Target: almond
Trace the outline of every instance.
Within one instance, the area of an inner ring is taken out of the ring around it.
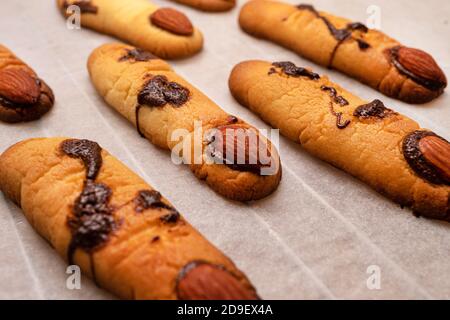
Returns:
[[[258,174],[261,174],[261,168],[265,166],[270,166],[270,152],[267,147],[267,146],[260,138],[258,133],[255,129],[243,127],[239,125],[227,125],[216,128],[218,129],[214,135],[214,139],[210,146],[212,147],[214,155],[219,160],[223,160],[224,164],[225,164],[234,170],[242,171],[246,171]],[[260,156],[269,156],[268,163],[263,164],[261,160]]]
[[[448,183],[450,183],[450,143],[441,138],[437,136],[430,135],[425,137],[420,140],[419,144],[419,148],[426,160],[436,168],[439,172],[442,179]]]
[[[445,75],[432,56],[422,50],[405,47],[397,47],[393,49],[393,55],[394,63],[400,71],[410,76],[413,80],[417,80],[418,83],[432,90],[439,90],[445,88],[447,84],[447,80]]]
[[[21,69],[16,68],[12,69],[4,69],[0,71],[0,96],[15,104],[24,105],[29,105],[34,104],[37,102],[40,95],[40,87],[37,82],[36,79],[27,72]]]
[[[258,299],[256,292],[250,285],[246,285],[229,272],[222,267],[207,263],[195,262],[187,265],[181,273],[178,280],[177,289],[178,298],[182,300],[253,300]]]
[[[170,8],[161,8],[156,11],[150,16],[150,20],[153,25],[177,35],[189,36],[193,34],[193,27],[190,21],[187,16],[180,12],[174,9]]]

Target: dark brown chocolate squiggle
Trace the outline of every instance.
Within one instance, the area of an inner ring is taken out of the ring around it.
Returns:
[[[355,109],[353,115],[361,119],[373,118],[377,118],[382,119],[390,115],[392,115],[396,114],[392,109],[386,108],[382,101],[381,101],[377,99],[370,102],[370,103],[359,106]]]
[[[283,62],[275,62],[271,64],[275,67],[270,69],[268,74],[270,75],[276,72],[276,68],[281,68],[282,72],[289,76],[296,77],[305,77],[310,79],[311,80],[317,80],[321,78],[318,74],[301,67],[298,67],[293,63],[289,61],[285,61]]]
[[[174,223],[178,221],[180,217],[179,212],[173,207],[163,202],[162,203],[162,198],[161,194],[157,191],[153,190],[140,190],[137,196],[134,200],[135,210],[137,213],[141,213],[146,210],[151,208],[155,209],[159,208],[160,209],[165,209],[169,211],[168,213],[160,218],[162,222],[170,223]]]
[[[346,99],[339,95],[337,93],[336,89],[333,87],[322,85],[321,88],[322,91],[328,91],[329,93],[330,98],[336,103],[342,106],[345,106],[349,104],[349,103]]]
[[[139,134],[144,137],[140,129],[139,120],[139,114],[140,110],[143,106],[152,107],[162,107],[168,104],[172,105],[174,107],[180,107],[188,101],[190,96],[190,90],[177,83],[169,81],[166,76],[162,75],[151,76],[151,77],[144,85],[138,95],[137,101],[138,103],[135,110],[136,127]]]
[[[60,148],[67,155],[71,157],[81,159],[86,169],[86,176],[81,193],[76,200],[72,208],[72,215],[68,217],[67,222],[72,235],[71,241],[68,247],[67,257],[70,265],[74,263],[73,257],[77,248],[80,248],[90,253],[99,248],[108,241],[111,233],[115,230],[117,225],[113,215],[114,209],[109,203],[111,198],[112,192],[110,188],[104,184],[94,182],[102,165],[101,147],[94,141],[71,139],[62,142]],[[92,268],[93,264],[91,260]]]
[[[142,49],[136,48],[133,49],[126,49],[126,53],[121,57],[119,58],[119,62],[127,61],[140,62],[146,62],[155,59],[159,59],[151,53]]]
[[[81,248],[90,254],[104,245],[109,239],[111,235],[118,227],[118,223],[114,217],[114,213],[119,207],[114,207],[109,203],[112,196],[112,191],[107,185],[95,182],[102,165],[101,147],[96,142],[85,140],[70,139],[62,142],[60,146],[61,151],[71,157],[81,159],[86,170],[86,177],[84,182],[82,191],[75,201],[72,210],[72,215],[67,218],[67,224],[71,232],[72,236],[67,252],[67,257],[70,264],[74,264],[74,256],[76,249]],[[163,202],[161,194],[154,190],[141,190],[133,201],[136,212],[140,213],[148,209],[166,209],[168,213],[160,217],[161,221],[165,223],[175,223],[179,220],[180,216],[179,212],[173,207]],[[91,254],[91,261],[92,275],[95,281],[95,269]]]
[[[317,18],[321,19],[326,25],[331,34],[338,42],[333,50],[330,60],[327,67],[331,68],[336,54],[338,49],[343,42],[348,39],[352,39],[357,41],[358,45],[361,50],[365,50],[371,47],[369,43],[368,43],[362,39],[356,38],[353,37],[352,32],[357,30],[362,32],[366,34],[369,30],[365,25],[359,22],[349,23],[344,29],[339,29],[334,26],[329,19],[323,16],[311,5],[301,4],[296,7],[300,10],[305,10],[309,11],[314,14]]]
[[[337,95],[337,92],[335,88],[323,85],[321,87],[322,92],[323,91],[328,91],[331,100],[330,103],[330,113],[334,116],[336,117],[336,124],[337,128],[341,129],[345,129],[351,122],[350,120],[345,120],[343,123],[342,119],[343,113],[341,112],[336,112],[334,109],[333,103],[337,103],[338,104],[342,107],[348,105],[349,103],[346,99],[341,96]]]

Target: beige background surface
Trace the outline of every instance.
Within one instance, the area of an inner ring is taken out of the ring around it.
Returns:
[[[158,149],[138,136],[135,129],[101,101],[90,83],[85,65],[89,53],[96,47],[113,39],[86,29],[78,31],[68,30],[53,0],[2,0],[0,4],[0,41],[12,49],[38,72],[54,90],[57,102],[53,111],[39,122],[14,125],[0,124],[0,151],[23,138],[60,135],[94,139],[127,164],[170,199],[194,226],[233,259],[246,272],[264,299],[360,298],[450,298],[450,224],[415,218],[409,210],[401,208],[348,175],[308,155],[298,146],[281,137],[280,151],[284,167],[283,180],[277,192],[265,200],[247,204],[235,203],[220,197],[193,176],[187,167],[172,165],[168,152]],[[368,100],[380,98],[390,107],[411,117],[449,140],[450,136],[450,96],[448,92],[432,103],[421,106],[412,106],[390,99],[350,78],[317,66],[274,44],[252,38],[239,30],[237,23],[238,8],[223,14],[209,14],[161,0],[157,4],[181,8],[204,33],[205,47],[202,53],[190,59],[173,62],[175,69],[230,113],[239,116],[260,128],[268,128],[265,124],[233,100],[227,88],[227,80],[231,68],[241,60],[259,58],[273,61],[290,60],[300,65],[313,67],[318,73],[328,73],[333,80]],[[112,298],[83,277],[81,290],[69,291],[66,287],[65,263],[30,227],[19,209],[0,195],[0,298],[62,299],[67,298]],[[424,49],[431,53],[450,77],[450,2],[446,0],[396,0],[317,0],[311,2],[319,8],[365,22],[368,5],[379,5],[382,11],[382,30],[407,45]],[[367,267],[375,264],[381,269],[381,290],[369,290],[366,285]]]

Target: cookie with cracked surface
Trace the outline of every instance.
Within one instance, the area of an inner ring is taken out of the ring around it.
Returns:
[[[237,118],[228,114],[197,89],[177,74],[168,63],[159,59],[150,59],[143,61],[123,58],[129,56],[128,52],[136,48],[118,44],[108,44],[95,49],[89,58],[88,67],[91,79],[98,92],[110,106],[116,110],[136,127],[138,133],[159,147],[170,150],[177,155],[181,154],[183,158],[197,177],[205,181],[213,190],[230,199],[242,201],[256,200],[269,195],[277,188],[281,178],[281,166],[276,148],[252,126]],[[190,142],[187,148],[180,149],[180,141]]]
[[[169,201],[94,141],[65,138],[40,138],[26,140],[13,145],[0,156],[0,188],[4,194],[20,206],[29,222],[69,264],[75,264],[99,286],[124,299],[258,299],[256,291],[243,273],[222,253],[185,220]]]
[[[62,13],[67,17],[79,11],[81,25],[103,33],[111,35],[163,58],[172,59],[188,57],[200,51],[203,45],[203,37],[200,31],[194,27],[188,17],[180,11],[170,8],[160,8],[147,0],[57,0],[57,4]]]
[[[446,76],[431,55],[421,50],[407,47],[377,30],[370,29],[361,23],[352,21],[324,12],[316,10],[313,6],[303,4],[297,6],[281,2],[266,0],[252,0],[244,5],[240,13],[239,22],[242,29],[253,36],[270,40],[281,45],[318,64],[338,70],[378,90],[388,96],[410,103],[423,103],[431,101],[442,94],[447,85]]]
[[[448,141],[428,130],[422,128],[414,121],[385,106],[380,100],[368,102],[352,94],[331,81],[325,76],[320,76],[308,69],[298,67],[290,62],[272,63],[264,61],[247,61],[236,65],[230,75],[229,84],[231,92],[237,101],[257,114],[274,128],[279,128],[281,133],[293,141],[301,144],[304,149],[313,155],[349,173],[365,182],[376,190],[404,206],[411,207],[416,214],[431,218],[450,221],[450,145]]]

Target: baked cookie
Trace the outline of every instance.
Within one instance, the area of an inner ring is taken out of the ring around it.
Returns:
[[[99,32],[111,35],[138,47],[142,48],[160,57],[169,59],[182,58],[193,55],[201,50],[203,43],[203,37],[199,30],[194,27],[190,21],[183,13],[171,8],[159,8],[147,0],[57,0],[58,6],[66,17],[74,14],[73,5],[78,6],[81,16],[81,25],[95,30]]]
[[[197,177],[203,180],[217,192],[230,199],[244,201],[260,199],[272,193],[278,186],[281,176],[281,169],[278,154],[274,146],[255,129],[243,121],[226,113],[212,101],[173,71],[169,64],[141,50],[121,44],[107,44],[96,49],[89,58],[88,67],[92,82],[105,101],[136,126],[138,133],[159,147],[172,150],[172,155],[181,155]]]
[[[4,194],[20,206],[29,222],[69,264],[76,264],[100,286],[125,299],[258,299],[256,291],[242,272],[224,255],[193,228],[165,198],[94,141],[62,138],[42,138],[25,140],[12,146],[0,156],[0,187]]]
[[[272,126],[280,129],[281,133],[290,139],[301,144],[309,153],[349,173],[365,182],[378,191],[404,206],[410,206],[416,214],[431,218],[450,221],[450,146],[449,142],[430,131],[422,128],[414,121],[388,108],[379,99],[369,103],[355,96],[329,80],[326,76],[321,76],[307,69],[295,66],[292,62],[271,63],[262,61],[248,61],[239,64],[233,69],[229,81],[229,87],[234,97],[243,105],[249,108]]]
[[[54,96],[52,91],[44,81],[38,77],[32,69],[17,57],[6,47],[0,45],[0,120],[5,122],[12,123],[35,120],[39,118],[50,110],[54,103]]]
[[[173,1],[195,8],[204,11],[215,12],[219,12],[231,10],[236,4],[236,0],[173,0]]]
[[[407,47],[395,40],[376,30],[368,29],[365,25],[318,11],[311,5],[293,5],[274,1],[262,0],[253,0],[244,5],[240,13],[239,22],[243,30],[254,36],[267,39],[276,42],[321,65],[338,70],[361,81],[388,96],[402,100],[409,103],[427,103],[442,94],[447,84],[446,76],[431,56],[422,50]]]

